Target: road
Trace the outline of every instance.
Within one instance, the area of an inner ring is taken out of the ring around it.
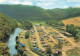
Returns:
[[[45,50],[45,48],[43,48],[41,44],[39,35],[38,34],[37,30],[35,26],[33,26],[34,28],[35,34],[38,44],[39,48]]]
[[[19,41],[24,44],[25,44],[25,47],[27,51],[25,51],[23,52],[28,54],[25,55],[34,56],[40,56],[30,50],[29,46],[26,39],[25,38],[25,33],[28,31],[24,30],[20,33],[22,34],[19,36],[24,38],[19,38]],[[29,53],[27,53],[28,51]]]

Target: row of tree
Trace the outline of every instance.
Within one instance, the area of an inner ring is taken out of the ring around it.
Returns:
[[[29,30],[33,27],[32,23],[27,20],[19,20],[20,24],[21,22],[22,28]]]
[[[17,35],[16,38],[16,43],[15,48],[17,49],[18,53],[14,54],[14,56],[26,56],[28,55],[24,54],[23,55],[24,51],[21,46],[19,40],[18,41],[19,37]]]
[[[72,24],[71,25],[67,25],[66,27],[66,31],[70,33],[75,37],[73,38],[77,40],[80,39],[80,34],[77,29],[80,27],[77,27]]]
[[[63,26],[65,25],[61,22],[63,21],[55,20],[48,20],[47,19],[46,24],[53,26],[55,25],[59,26]]]

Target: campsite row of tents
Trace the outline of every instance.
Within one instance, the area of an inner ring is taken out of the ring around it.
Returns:
[[[38,29],[38,31],[40,38],[41,44],[43,44],[43,47],[48,47],[49,45],[44,42],[47,42],[43,39],[47,37],[45,34],[45,33],[42,29]]]
[[[34,31],[34,28],[31,29],[31,41],[32,41],[33,47],[33,49],[40,52],[44,52],[44,50],[38,48],[38,46],[36,46],[37,45],[36,36],[35,36],[35,31]],[[40,39],[40,41],[42,41],[42,42],[44,41],[45,42],[44,39]],[[40,31],[37,31],[37,32],[40,32]],[[42,31],[41,31],[42,32]]]
[[[39,49],[36,45],[37,43],[35,33],[34,28],[32,28],[31,31],[31,39],[33,46],[34,49],[32,50],[39,50]]]
[[[24,51],[26,51],[25,45],[22,43],[20,43],[21,46]]]

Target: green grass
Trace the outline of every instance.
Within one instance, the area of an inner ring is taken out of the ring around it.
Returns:
[[[33,25],[38,24],[40,25],[41,24],[44,26],[48,25],[44,22],[46,21],[39,21],[41,22],[35,21],[31,21],[31,22]]]
[[[67,51],[68,56],[80,56],[80,49],[78,48],[74,48],[74,49]]]
[[[32,43],[30,42],[30,38],[28,38],[27,41],[30,49],[33,49]]]

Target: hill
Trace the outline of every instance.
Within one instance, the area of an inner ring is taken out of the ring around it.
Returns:
[[[27,19],[35,19],[33,20],[39,19],[37,20],[41,19],[45,19],[43,20],[50,18],[50,16],[45,9],[35,6],[23,5],[0,5],[0,11],[6,14],[12,18],[20,19],[24,19],[22,20]]]
[[[71,8],[61,9],[60,8],[52,9],[48,10],[48,12],[51,16],[53,19],[63,20],[64,19],[75,17],[80,16],[80,8],[73,8],[69,7]]]
[[[5,42],[8,40],[9,36],[17,26],[17,24],[15,20],[14,19],[10,19],[10,17],[0,12],[0,41]],[[15,22],[15,23],[14,24],[14,22]]]
[[[0,5],[0,11],[4,13],[12,18],[14,18],[18,20],[18,21],[21,20],[22,21],[27,19],[28,20],[33,20],[31,21],[36,20],[51,20],[55,19],[60,20],[67,19],[68,18],[80,16],[80,8],[70,8],[72,7],[64,9],[59,8],[53,9],[44,9],[37,6],[21,5]]]
[[[80,26],[80,17],[72,17],[74,18],[65,19],[67,20],[62,20],[65,25],[70,24],[68,25],[73,24],[76,26]]]

